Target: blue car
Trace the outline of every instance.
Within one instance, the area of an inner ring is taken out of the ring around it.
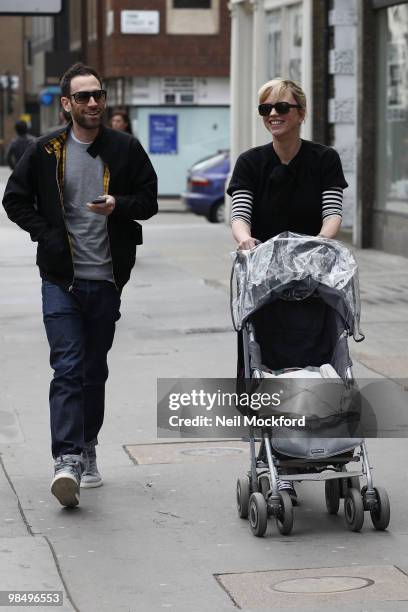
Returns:
[[[230,169],[230,164],[229,151],[219,151],[219,152],[196,163],[189,169],[187,177],[187,191],[181,195],[182,201],[186,207],[197,215],[204,215],[210,222],[219,223],[225,221],[225,185]]]

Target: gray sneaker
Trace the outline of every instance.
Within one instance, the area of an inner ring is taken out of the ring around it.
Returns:
[[[103,481],[97,467],[96,458],[96,454],[95,443],[86,443],[83,451],[82,456],[84,463],[84,471],[82,475],[80,486],[83,488],[94,488],[99,487],[103,485]]]
[[[66,454],[56,458],[54,465],[54,477],[51,484],[51,492],[58,500],[62,506],[69,507],[76,507],[79,503],[80,493],[79,489],[83,467],[82,459],[81,455],[70,454]]]

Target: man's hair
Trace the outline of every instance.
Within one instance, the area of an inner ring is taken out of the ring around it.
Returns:
[[[71,93],[70,85],[72,79],[78,76],[86,76],[90,75],[95,76],[98,80],[102,89],[102,81],[99,75],[95,69],[82,63],[78,62],[73,65],[66,71],[62,77],[60,82],[61,94],[65,97],[69,97]]]
[[[27,124],[24,120],[20,120],[15,123],[15,129],[16,133],[20,136],[24,136],[28,132],[28,128]]]

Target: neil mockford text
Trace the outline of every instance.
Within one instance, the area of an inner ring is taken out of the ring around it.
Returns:
[[[257,415],[247,416],[249,415],[236,415],[232,417],[222,416],[217,415],[214,417],[203,415],[197,415],[193,417],[184,417],[174,414],[169,417],[169,423],[171,427],[191,427],[195,428],[202,427],[239,427],[243,426],[266,427],[306,427],[306,416],[289,418],[282,415],[278,416],[261,417]]]

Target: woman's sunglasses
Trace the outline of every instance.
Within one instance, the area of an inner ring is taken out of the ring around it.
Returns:
[[[105,100],[107,94],[106,90],[100,89],[101,90],[87,91],[80,91],[72,94],[68,97],[73,97],[76,103],[81,104],[89,103],[91,96],[97,103],[101,100]]]
[[[269,116],[274,107],[277,114],[282,115],[288,114],[291,108],[295,108],[299,109],[304,108],[298,104],[291,104],[287,102],[279,102],[275,104],[265,103],[258,105],[258,111],[261,116]]]

